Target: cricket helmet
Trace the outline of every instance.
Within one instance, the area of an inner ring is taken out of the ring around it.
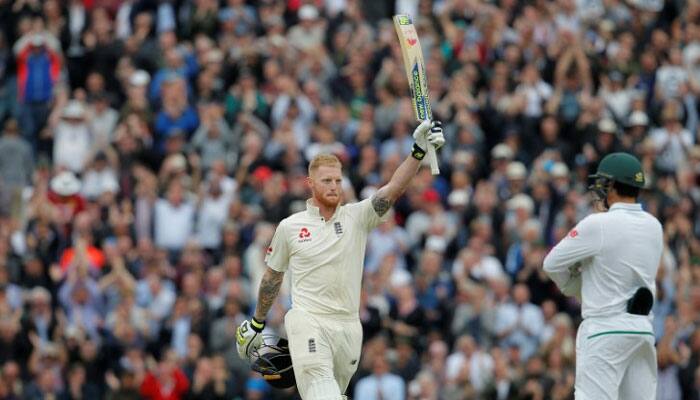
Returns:
[[[250,358],[251,368],[262,375],[265,381],[273,387],[280,389],[284,389],[292,387],[296,384],[289,347],[287,339],[270,334],[263,334],[264,344],[251,352]]]
[[[596,191],[605,190],[610,182],[618,182],[632,187],[643,188],[645,184],[645,178],[640,161],[634,156],[628,153],[620,152],[616,152],[606,156],[600,161],[596,174],[588,176],[595,180],[590,189]]]

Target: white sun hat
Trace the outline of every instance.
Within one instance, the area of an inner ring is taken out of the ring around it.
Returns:
[[[65,171],[60,173],[51,179],[50,184],[50,189],[57,194],[63,196],[71,196],[79,192],[81,187],[81,182],[71,171]]]

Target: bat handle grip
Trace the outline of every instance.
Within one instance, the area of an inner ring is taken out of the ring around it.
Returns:
[[[428,146],[427,153],[430,165],[430,167],[432,175],[438,175],[440,174],[440,170],[438,165],[438,161],[436,153],[436,151],[433,145],[429,143]]]

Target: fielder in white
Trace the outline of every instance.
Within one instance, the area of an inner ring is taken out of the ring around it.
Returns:
[[[414,132],[415,145],[412,152],[397,169],[388,183],[379,189],[371,198],[352,204],[342,204],[343,196],[341,163],[335,156],[319,155],[310,162],[308,182],[313,197],[307,201],[307,210],[294,214],[279,223],[265,260],[268,267],[262,279],[254,317],[240,326],[237,332],[238,354],[245,359],[262,343],[261,333],[265,325],[265,318],[279,291],[285,271],[291,271],[292,307],[284,318],[297,388],[303,400],[337,400],[345,398],[344,393],[359,361],[362,341],[362,328],[359,318],[360,293],[367,236],[373,228],[380,224],[394,202],[404,191],[418,170],[429,143],[439,149],[445,141],[439,122],[423,121]]]
[[[581,300],[583,321],[578,330],[576,344],[575,400],[643,400],[656,398],[657,364],[653,330],[650,313],[656,292],[655,279],[662,252],[662,227],[657,219],[643,210],[637,199],[639,191],[644,185],[644,175],[639,161],[632,155],[625,153],[614,153],[603,158],[599,165],[592,188],[604,205],[600,212],[585,217],[544,259],[544,270],[565,295],[576,296]]]

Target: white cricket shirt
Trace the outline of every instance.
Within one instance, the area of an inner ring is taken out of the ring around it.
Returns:
[[[370,198],[359,202],[338,206],[335,213],[328,221],[319,214],[319,208],[307,200],[307,210],[296,213],[281,221],[276,230],[265,258],[267,265],[274,270],[280,272],[291,271],[291,284],[292,306],[313,314],[320,314],[345,318],[358,318],[361,284],[367,237],[370,231],[384,220],[374,211]]]
[[[614,203],[607,212],[592,214],[580,221],[574,229],[551,250],[544,260],[544,270],[563,292],[568,295],[576,294],[577,289],[572,290],[573,283],[580,278],[580,290],[583,318],[617,316],[626,313],[626,304],[638,288],[643,286],[649,288],[656,299],[656,289],[655,280],[662,252],[663,241],[661,224],[654,216],[642,210],[640,204]],[[574,270],[580,270],[580,276]]]

